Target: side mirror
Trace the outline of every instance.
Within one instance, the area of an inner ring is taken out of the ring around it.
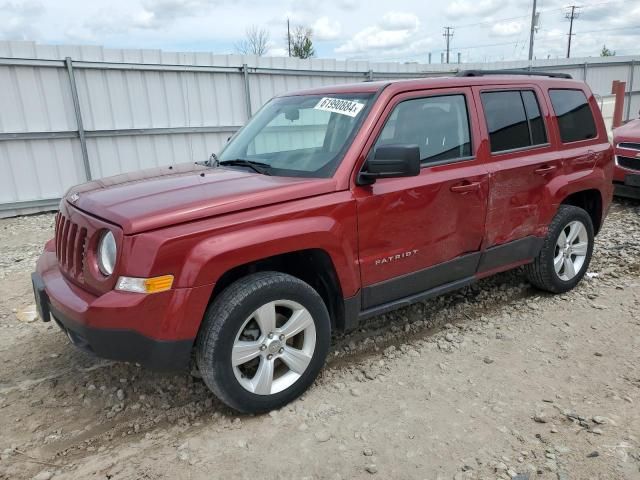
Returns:
[[[376,148],[373,157],[368,159],[358,177],[358,185],[368,185],[372,184],[379,178],[390,178],[416,176],[419,175],[421,167],[420,150],[417,145],[383,145]]]

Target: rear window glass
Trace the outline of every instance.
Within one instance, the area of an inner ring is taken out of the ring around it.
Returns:
[[[529,147],[547,143],[546,131],[537,100],[533,91],[525,90],[523,91],[505,91],[485,92],[481,94],[482,103],[489,132],[491,148],[493,153]]]
[[[547,143],[546,131],[544,124],[536,97],[534,91],[522,91],[522,97],[529,122],[532,144],[534,145]]]
[[[556,89],[551,89],[549,92],[554,111],[557,116],[561,139],[563,143],[595,138],[597,135],[596,127],[592,112],[585,95],[582,90]]]

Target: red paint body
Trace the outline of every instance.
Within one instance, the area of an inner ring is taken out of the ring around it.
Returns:
[[[83,266],[64,267],[57,261],[54,241],[48,242],[37,266],[53,307],[81,324],[104,329],[129,329],[157,340],[194,339],[216,283],[229,269],[271,256],[307,249],[326,251],[333,264],[343,299],[356,296],[364,287],[528,236],[543,237],[559,205],[571,194],[587,190],[600,192],[603,219],[612,198],[613,155],[596,102],[584,83],[570,80],[490,76],[466,78],[439,78],[327,87],[292,94],[323,94],[357,92],[378,92],[371,108],[332,178],[324,179],[275,177],[227,168],[213,169],[191,165],[161,168],[95,181],[70,190],[80,195],[74,206],[65,198],[61,204],[61,213],[78,231],[87,228],[87,256]],[[402,99],[445,93],[464,93],[469,109],[473,159],[422,169],[419,176],[379,180],[370,186],[357,186],[356,177],[394,105]],[[523,88],[537,90],[548,133],[548,144],[527,150],[491,155],[480,95],[483,90]],[[584,90],[596,119],[598,138],[561,145],[556,120],[546,92],[548,88],[574,88]],[[176,277],[171,291],[150,295],[114,291],[117,276],[150,277],[169,274]],[[106,280],[98,271],[93,250],[104,227],[113,230],[119,247],[115,273]],[[379,269],[375,259],[416,251]],[[482,276],[516,266],[512,263],[476,275]],[[457,192],[450,188],[474,184],[470,192]]]
[[[615,150],[616,159],[616,163],[614,171],[614,181],[617,187],[616,192],[622,195],[640,198],[640,182],[636,185],[630,186],[629,177],[635,177],[640,179],[640,119],[635,119],[620,127],[615,129],[613,133],[613,142]],[[622,157],[629,160],[621,160]]]

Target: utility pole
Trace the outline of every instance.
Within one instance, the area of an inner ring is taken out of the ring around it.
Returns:
[[[532,14],[531,19],[530,35],[529,50],[528,58],[530,62],[533,58],[534,36],[538,22],[538,15],[536,11],[536,5],[537,1],[533,0]]]
[[[570,28],[568,36],[567,58],[570,58],[571,42],[573,34],[573,21],[579,17],[579,13],[577,10],[582,7],[574,5],[570,5],[572,6],[566,7],[570,10],[565,13],[565,17],[570,20]]]
[[[290,26],[290,22],[288,17],[287,20],[287,33],[288,51],[288,56],[291,57],[291,43]]]
[[[446,32],[442,34],[446,39],[446,63],[449,64],[450,54],[450,39],[453,35],[454,34],[453,29],[453,27],[447,26],[448,27],[443,27],[445,31]]]

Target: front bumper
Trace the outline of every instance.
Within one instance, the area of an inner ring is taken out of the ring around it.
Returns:
[[[58,268],[54,252],[45,251],[37,263],[36,272],[32,274],[32,279],[37,308],[43,322],[53,319],[77,347],[101,357],[115,360],[136,362],[154,370],[178,370],[186,368],[189,364],[193,345],[211,290],[207,288],[183,288],[150,295],[113,291],[108,292],[100,296],[94,296],[70,282]]]
[[[632,198],[636,199],[640,199],[640,174],[626,174],[622,180],[614,180],[614,194],[617,196]]]

